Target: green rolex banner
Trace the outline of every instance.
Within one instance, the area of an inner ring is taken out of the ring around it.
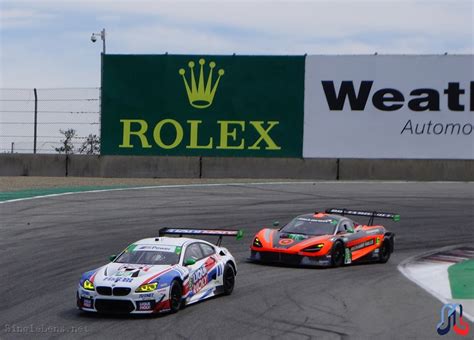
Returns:
[[[184,55],[103,55],[101,136],[102,140],[101,155],[156,155],[298,157],[302,157],[304,90],[304,56],[236,56]]]

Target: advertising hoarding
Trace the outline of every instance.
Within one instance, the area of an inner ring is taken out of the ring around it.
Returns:
[[[301,157],[302,145],[304,90],[304,56],[232,56],[190,55],[104,55],[103,60],[103,71],[101,133],[103,155],[162,155],[207,156]]]
[[[474,59],[472,55],[456,56],[373,56],[310,56],[306,57],[305,78],[305,107],[303,157],[360,158],[394,158],[441,159],[474,159]]]

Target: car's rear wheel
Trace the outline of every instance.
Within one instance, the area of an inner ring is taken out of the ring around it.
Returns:
[[[176,280],[173,280],[170,286],[170,312],[172,313],[177,313],[181,306],[182,294],[182,287],[180,283]]]
[[[332,249],[331,252],[331,266],[334,267],[338,267],[344,264],[344,255],[345,257],[344,251],[345,253],[344,245],[339,241],[334,244]]]
[[[382,263],[386,263],[389,259],[391,255],[391,248],[390,241],[388,240],[384,240],[380,248],[379,253],[379,260],[378,262]]]
[[[235,283],[235,273],[233,268],[230,264],[226,264],[224,269],[223,278],[223,284],[224,294],[226,295],[230,295],[233,291]]]

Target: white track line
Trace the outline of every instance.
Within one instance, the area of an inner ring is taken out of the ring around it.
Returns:
[[[0,205],[1,204],[31,200],[36,199],[56,197],[76,194],[95,193],[116,191],[139,190],[158,189],[190,187],[202,187],[225,186],[242,186],[273,185],[306,184],[304,185],[316,183],[318,182],[310,181],[312,182],[261,182],[247,183],[243,182],[239,183],[217,183],[195,184],[164,185],[134,187],[132,187],[102,189],[98,189],[83,191],[77,191],[43,195],[0,201]]]

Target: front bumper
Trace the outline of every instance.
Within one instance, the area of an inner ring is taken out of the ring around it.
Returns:
[[[250,258],[249,259],[250,261],[266,263],[274,263],[291,265],[310,266],[321,266],[325,267],[331,265],[331,255],[317,256],[308,256],[304,255],[294,254],[279,252],[265,251],[261,251],[251,250]]]
[[[166,312],[170,310],[169,295],[169,288],[164,288],[148,293],[138,293],[132,292],[125,296],[100,295],[95,291],[88,291],[79,286],[77,292],[77,307],[81,310],[88,312],[95,312],[107,314],[148,314]]]

